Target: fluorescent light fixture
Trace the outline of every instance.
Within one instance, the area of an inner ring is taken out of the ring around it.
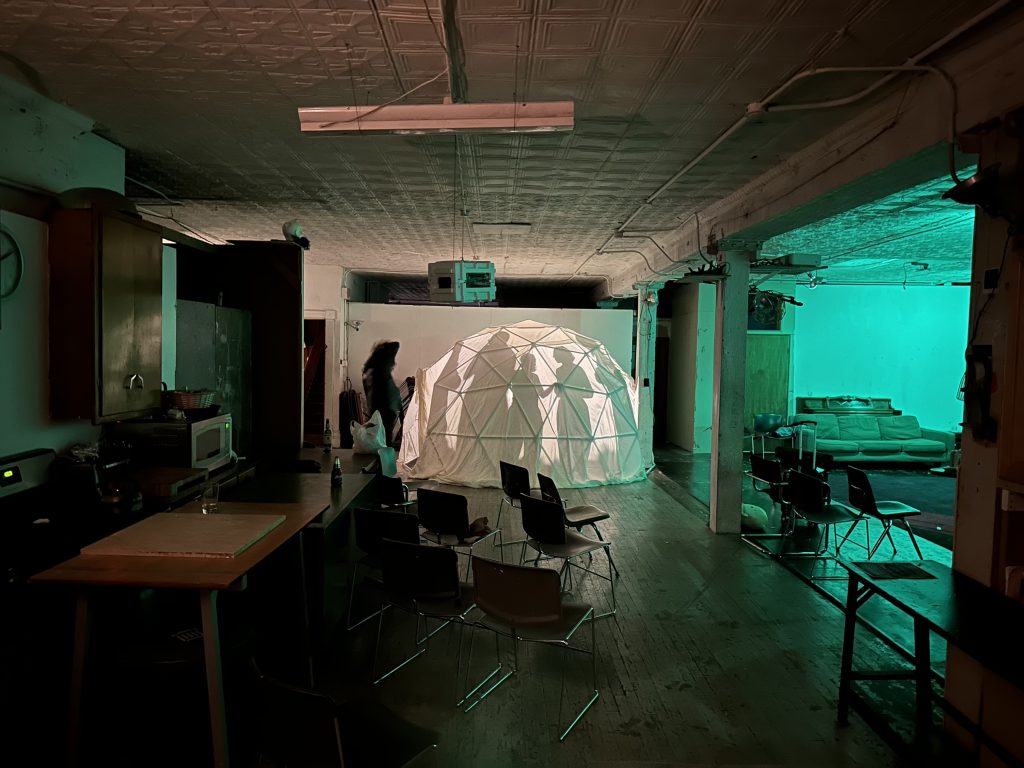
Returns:
[[[455,103],[398,105],[298,108],[301,132],[328,135],[342,135],[352,133],[382,133],[417,134],[472,132],[478,133],[570,131],[574,124],[574,105],[572,101],[552,102],[476,103]]]
[[[481,235],[496,235],[503,236],[526,235],[531,233],[532,228],[532,224],[528,223],[517,223],[513,222],[505,223],[492,223],[474,222],[472,225],[474,233]]]

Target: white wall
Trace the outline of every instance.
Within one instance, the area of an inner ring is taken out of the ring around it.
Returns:
[[[44,222],[0,211],[0,224],[12,234],[20,246],[24,257],[24,270],[21,284],[14,294],[1,301],[2,326],[0,336],[0,457],[42,447],[60,449],[77,442],[89,442],[97,438],[100,431],[89,422],[81,421],[55,423],[49,420],[48,331],[48,264],[46,256],[47,227]]]
[[[960,286],[913,287],[889,286],[832,286],[825,284],[813,290],[798,286],[797,297],[805,306],[791,309],[797,316],[797,331],[794,337],[794,386],[797,396],[853,395],[892,398],[892,406],[918,418],[923,427],[953,430],[963,418],[963,404],[955,398],[963,373],[967,331],[969,288]]]
[[[713,388],[713,355],[715,312],[715,286],[708,284],[676,285],[673,300],[673,315],[671,321],[668,381],[669,392],[667,438],[671,443],[696,453],[710,453]]]
[[[46,223],[0,210],[0,223],[14,235],[24,256],[24,277],[18,290],[2,302],[2,328],[0,332],[0,456],[37,448],[62,449],[73,443],[95,440],[99,430],[86,421],[54,422],[49,419],[48,349],[49,345],[47,230]],[[89,132],[92,122],[57,104],[49,102],[16,83],[0,79],[0,182],[9,181],[54,193],[76,187],[100,187],[122,192],[124,181],[124,153],[121,148]]]
[[[304,264],[303,287],[304,317],[308,319],[324,319],[325,323],[327,349],[325,355],[325,416],[333,426],[336,445],[340,439],[339,396],[344,384],[339,361],[345,356],[343,326],[345,305],[342,292],[345,269],[339,266],[312,264],[307,260]]]
[[[349,369],[354,385],[359,389],[362,366],[375,343],[382,339],[396,339],[401,344],[394,376],[400,380],[433,363],[459,340],[488,327],[529,320],[564,326],[602,342],[612,357],[628,372],[632,364],[632,311],[605,309],[550,309],[366,304],[352,303],[347,306],[349,322],[362,321],[361,329],[357,332],[346,326]]]

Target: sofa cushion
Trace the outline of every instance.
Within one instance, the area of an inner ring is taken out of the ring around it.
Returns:
[[[876,419],[882,439],[896,440],[917,439],[922,437],[922,431],[916,415],[901,415],[899,416],[881,416]]]
[[[819,439],[840,439],[840,434],[836,415],[831,414],[797,414],[792,421],[811,421],[816,423],[817,427],[816,434]]]
[[[864,440],[880,440],[881,436],[878,424],[878,417],[862,415],[838,416],[839,434],[840,439],[857,441]]]
[[[855,454],[859,452],[859,445],[856,441],[851,441],[835,439],[818,439],[816,445],[818,451],[833,454]]]
[[[941,442],[922,438],[898,441],[905,453],[912,454],[922,454],[926,455],[935,454],[944,454],[946,450],[946,446]]]
[[[899,454],[901,448],[900,441],[886,440],[861,440],[857,441],[861,453],[894,454]]]

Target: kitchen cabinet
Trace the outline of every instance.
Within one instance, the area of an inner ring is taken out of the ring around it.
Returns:
[[[49,244],[50,280],[50,372],[51,412],[54,418],[84,418],[96,423],[143,415],[159,407],[161,383],[161,314],[162,238],[160,228],[126,215],[85,209],[58,210],[50,219]]]

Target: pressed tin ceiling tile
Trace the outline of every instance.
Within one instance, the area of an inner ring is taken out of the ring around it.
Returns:
[[[0,5],[0,47],[32,68],[53,97],[98,120],[104,133],[128,148],[129,174],[182,203],[171,208],[149,191],[128,185],[158,210],[218,239],[280,237],[281,222],[298,217],[313,240],[311,260],[355,267],[421,272],[428,261],[451,256],[453,195],[474,220],[527,220],[535,227],[518,246],[468,236],[474,257],[495,259],[500,270],[572,273],[639,203],[741,114],[743,107],[810,62],[836,30],[850,24],[850,36],[821,56],[821,63],[901,61],[986,5],[980,0],[935,0],[927,4],[879,0],[843,4],[793,0],[460,0],[458,21],[465,53],[465,73],[471,99],[509,100],[515,87],[524,99],[574,99],[576,133],[565,135],[459,137],[457,166],[452,136],[315,138],[300,135],[295,107],[386,102],[444,70],[446,57],[420,0],[208,0],[3,1]],[[693,210],[731,192],[850,116],[840,111],[746,128],[636,218],[635,226],[660,228],[678,225]],[[933,198],[880,202],[869,215],[887,218],[905,253],[926,210],[949,242],[961,242],[969,227],[953,221]],[[879,244],[853,252],[839,227],[814,232],[816,243],[834,239],[835,273],[879,265],[880,274],[903,278]],[[412,103],[438,103],[448,91],[446,75],[408,97]],[[583,271],[617,271],[640,258],[624,255],[589,261]],[[934,269],[954,270],[959,256],[932,245]],[[441,17],[438,0],[428,0],[435,24]],[[834,80],[823,92],[847,87]]]

